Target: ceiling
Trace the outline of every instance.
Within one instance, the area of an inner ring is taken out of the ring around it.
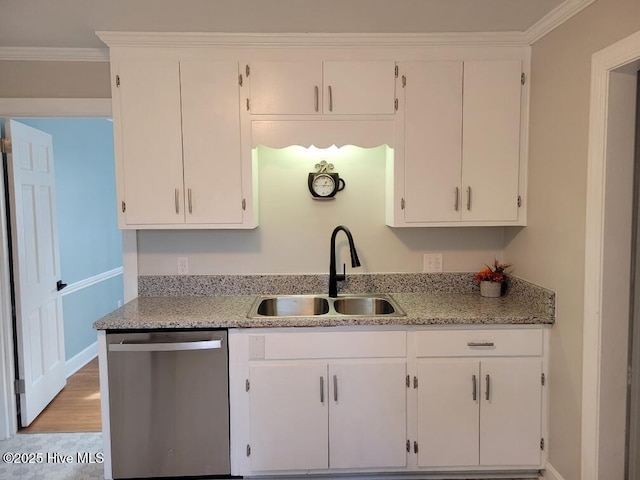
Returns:
[[[54,0],[0,0],[0,47],[43,47],[98,48],[105,46],[95,35],[95,31],[202,32],[243,33],[430,33],[453,32],[524,32],[552,10],[562,4],[565,0]]]

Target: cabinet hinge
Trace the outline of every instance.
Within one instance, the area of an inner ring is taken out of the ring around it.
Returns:
[[[521,85],[525,85],[526,80],[526,76],[524,72],[522,72],[521,75]]]
[[[546,378],[545,373],[542,373],[541,376],[541,385],[544,386],[546,382]]]
[[[418,442],[416,441],[414,441],[414,453],[417,454],[418,452]]]
[[[249,444],[247,444],[246,449],[246,456],[249,457],[251,453],[251,448]]]
[[[522,206],[522,199],[520,195],[518,195],[517,200],[517,206],[520,207]]]
[[[413,378],[413,387],[414,389],[418,388],[418,378],[419,377],[415,376]]]
[[[544,443],[544,438],[541,438],[540,443],[540,448],[543,452],[544,451],[545,441]]]
[[[16,379],[14,383],[15,391],[16,394],[24,394],[25,392],[25,382],[24,380]]]
[[[399,103],[397,97],[394,101],[394,108],[396,112],[398,109]]]
[[[250,101],[248,97],[246,100],[246,110],[249,111],[250,111]]]
[[[243,75],[241,74],[239,74],[238,78],[239,86],[243,87]]]
[[[406,77],[404,74],[402,77],[402,87],[405,88],[406,86]]]
[[[123,213],[126,211],[126,203],[127,202],[123,201],[121,203],[121,209]]]
[[[8,138],[2,138],[0,141],[0,149],[1,153],[7,153],[5,154],[11,153],[12,149],[11,148],[11,140]]]
[[[116,75],[115,83],[117,88],[121,87],[120,86],[120,79],[119,75]]]
[[[410,443],[410,440],[408,439],[407,438],[406,445],[406,450],[409,454],[411,449]]]
[[[406,387],[409,388],[410,388],[410,375],[406,375]]]
[[[247,64],[245,67],[245,75],[248,77],[250,74],[250,66]]]
[[[242,202],[242,210],[245,211],[246,209],[247,204],[246,199],[243,199]]]
[[[395,65],[395,78],[398,78],[399,74],[399,69],[398,65]]]
[[[400,206],[403,211],[405,208],[405,199],[403,198],[401,198]]]
[[[250,383],[249,379],[246,379],[245,384],[245,390],[248,392],[250,389]]]

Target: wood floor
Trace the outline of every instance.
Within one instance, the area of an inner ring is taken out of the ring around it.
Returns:
[[[84,432],[101,432],[101,421],[98,364],[97,358],[89,362],[86,366],[67,379],[67,384],[62,390],[29,427],[21,429],[19,433]]]

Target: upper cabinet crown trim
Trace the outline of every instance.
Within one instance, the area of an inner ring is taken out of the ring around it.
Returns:
[[[363,33],[291,33],[283,34],[247,33],[187,32],[143,32],[97,31],[96,35],[109,47],[147,46],[152,47],[233,46],[258,47],[343,46],[445,46],[449,45],[524,46],[528,45],[524,32],[430,33],[385,34]]]

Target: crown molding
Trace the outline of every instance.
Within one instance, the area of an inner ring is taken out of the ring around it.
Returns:
[[[462,32],[389,34],[381,33],[281,33],[274,34],[262,33],[179,32],[143,32],[97,31],[96,35],[109,47],[241,47],[262,48],[285,47],[364,47],[368,46],[387,47],[418,46],[480,45],[485,46],[507,45],[520,46],[527,45],[523,32]]]
[[[51,47],[0,47],[0,60],[29,61],[71,61],[94,62],[109,62],[109,53],[107,48],[67,48],[63,47],[59,48]]]
[[[527,30],[524,34],[527,43],[531,45],[577,14],[585,8],[592,4],[596,0],[566,0],[561,4],[542,18]]]

